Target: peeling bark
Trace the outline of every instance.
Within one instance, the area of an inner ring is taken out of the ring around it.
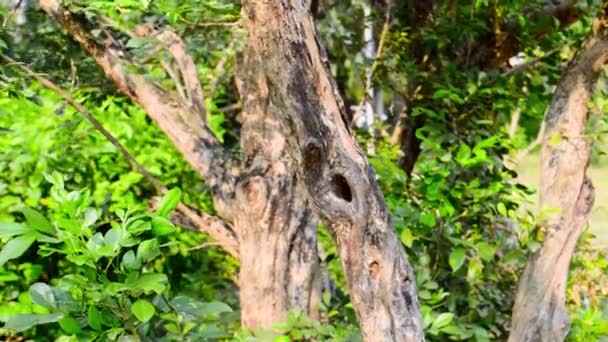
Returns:
[[[330,76],[324,51],[319,41],[310,12],[303,2],[294,0],[256,1],[249,0],[243,3],[243,23],[248,32],[245,55],[256,68],[252,75],[258,88],[268,92],[260,99],[268,114],[277,119],[286,138],[287,147],[315,210],[332,233],[343,264],[353,305],[366,341],[422,341],[423,335],[414,275],[388,215],[384,199],[375,178],[374,172],[351,134],[344,106],[334,81]]]
[[[569,331],[569,318],[565,306],[565,297],[569,265],[579,237],[587,222],[588,214],[592,207],[594,198],[594,190],[586,171],[590,156],[591,142],[583,135],[588,117],[587,103],[591,99],[597,80],[604,65],[608,59],[608,1],[605,1],[599,16],[593,23],[591,32],[561,78],[546,116],[541,156],[540,209],[559,208],[559,213],[551,214],[544,224],[545,237],[541,248],[531,256],[520,280],[513,313],[511,334],[508,340],[514,342],[537,341],[555,342],[563,340]]]
[[[216,209],[223,220],[219,224],[210,216],[178,208],[188,221],[196,226],[201,227],[227,251],[238,256],[242,265],[239,278],[242,321],[244,326],[252,328],[261,327],[269,328],[273,323],[284,320],[289,309],[298,309],[312,317],[316,317],[321,295],[321,272],[318,258],[316,232],[318,221],[303,193],[302,187],[285,152],[286,143],[274,119],[267,115],[263,103],[254,99],[244,101],[242,137],[243,160],[240,168],[215,137],[207,125],[202,90],[194,62],[188,54],[180,37],[173,33],[163,32],[156,37],[165,44],[184,80],[184,97],[180,97],[176,92],[164,89],[133,69],[125,56],[126,52],[113,45],[110,32],[104,32],[108,37],[107,41],[100,42],[91,37],[77,16],[62,8],[57,0],[40,0],[40,6],[66,30],[94,59],[121,92],[143,107],[200,175],[204,178],[212,193]],[[253,97],[257,96],[262,89],[240,86],[241,90]]]

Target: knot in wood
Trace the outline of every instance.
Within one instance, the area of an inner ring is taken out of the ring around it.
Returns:
[[[244,210],[251,213],[262,210],[264,208],[268,194],[267,185],[265,179],[261,176],[251,176],[240,181],[237,187],[236,198],[237,196],[237,202],[241,203]]]
[[[323,147],[321,143],[315,138],[308,138],[305,143],[304,147],[303,156],[303,165],[306,170],[315,170],[312,168],[320,168],[322,162],[323,156]]]
[[[374,261],[370,263],[369,268],[369,272],[370,276],[374,279],[377,279],[380,273],[380,266],[378,262],[376,261]]]

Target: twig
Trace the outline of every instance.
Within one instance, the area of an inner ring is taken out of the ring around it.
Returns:
[[[228,112],[237,111],[241,109],[241,103],[235,103],[217,109],[218,111],[223,112]]]
[[[23,0],[18,0],[13,7],[5,19],[2,26],[5,27],[8,25],[8,22],[11,18],[21,6],[23,2]]]
[[[508,130],[508,135],[510,139],[514,138],[518,128],[521,115],[521,109],[517,108],[512,115],[510,124]]]
[[[210,89],[209,93],[212,97],[215,93],[216,89],[219,82],[220,77],[223,75],[225,70],[224,67],[230,56],[231,58],[233,54],[231,53],[234,47],[235,40],[233,38],[226,49],[227,53],[219,60],[215,67],[214,72],[214,77],[210,83],[209,89]]]
[[[197,246],[193,247],[187,250],[189,251],[193,251],[203,249],[209,247],[220,246],[220,244],[215,242],[206,242],[208,243],[203,243]]]
[[[165,31],[157,35],[157,39],[162,42],[168,44],[168,50],[175,62],[181,74],[181,78],[184,82],[186,92],[187,92],[190,103],[201,117],[203,122],[207,122],[205,105],[202,87],[198,75],[196,65],[192,57],[187,53],[187,49],[182,39],[176,34],[170,31]]]
[[[524,149],[520,151],[517,155],[516,160],[518,161],[522,159],[526,156],[534,149],[539,145],[541,144],[544,135],[545,127],[545,121],[543,120],[541,124],[541,126],[537,136],[535,140],[531,143]]]
[[[173,69],[169,62],[165,61],[166,60],[161,60],[161,64],[163,68],[167,74],[171,79],[175,85],[176,90],[177,92],[184,101],[189,101],[189,100],[188,96],[180,79],[176,72]]]
[[[492,77],[487,80],[487,85],[490,86],[494,84],[499,78],[505,78],[511,75],[522,72],[528,69],[542,61],[544,59],[553,55],[559,51],[559,49],[553,49],[545,54],[545,55],[534,58],[522,64],[515,66],[512,68],[499,75]]]

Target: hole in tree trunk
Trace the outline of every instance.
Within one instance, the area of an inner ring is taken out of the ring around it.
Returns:
[[[348,202],[352,202],[352,193],[349,185],[345,177],[339,174],[332,175],[331,184],[332,192],[338,197]]]

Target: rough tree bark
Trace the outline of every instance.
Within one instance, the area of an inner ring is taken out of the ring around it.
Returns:
[[[222,224],[214,224],[215,230],[202,228],[228,250],[237,251],[241,266],[239,281],[242,321],[246,327],[269,327],[275,322],[284,320],[288,309],[298,309],[315,317],[320,296],[320,277],[316,238],[317,220],[304,196],[298,196],[302,189],[286,156],[284,139],[272,117],[266,115],[256,103],[248,102],[243,113],[244,126],[242,130],[243,158],[241,168],[215,137],[207,125],[202,91],[194,63],[180,38],[171,32],[149,32],[165,45],[183,79],[181,98],[178,92],[163,88],[129,66],[128,52],[113,44],[112,32],[102,30],[104,41],[97,40],[84,28],[83,19],[63,8],[57,0],[40,0],[39,5],[83,47],[120,91],[142,107],[159,126],[193,167],[203,178],[210,189]],[[198,220],[188,217],[196,223],[205,224],[205,220]]]
[[[569,64],[561,78],[546,116],[541,156],[540,208],[559,208],[559,213],[551,214],[544,224],[545,237],[541,248],[531,256],[520,280],[513,311],[511,335],[508,340],[514,342],[541,341],[554,342],[563,340],[569,331],[569,317],[565,307],[565,297],[569,264],[578,239],[587,222],[587,216],[593,205],[594,191],[590,180],[586,174],[590,153],[591,143],[584,133],[588,117],[588,104],[601,71],[608,58],[608,1],[605,1],[602,10],[592,26],[591,32],[577,54]]]
[[[243,1],[243,22],[248,34],[244,53],[252,88],[242,94],[244,102],[253,101],[263,107],[267,115],[278,119],[287,139],[287,146],[314,208],[333,235],[340,255],[349,287],[350,295],[365,341],[419,341],[424,340],[413,271],[406,258],[388,215],[384,199],[376,181],[374,172],[351,134],[344,106],[334,81],[330,75],[325,54],[315,29],[313,19],[305,3],[297,0],[250,1]]]

